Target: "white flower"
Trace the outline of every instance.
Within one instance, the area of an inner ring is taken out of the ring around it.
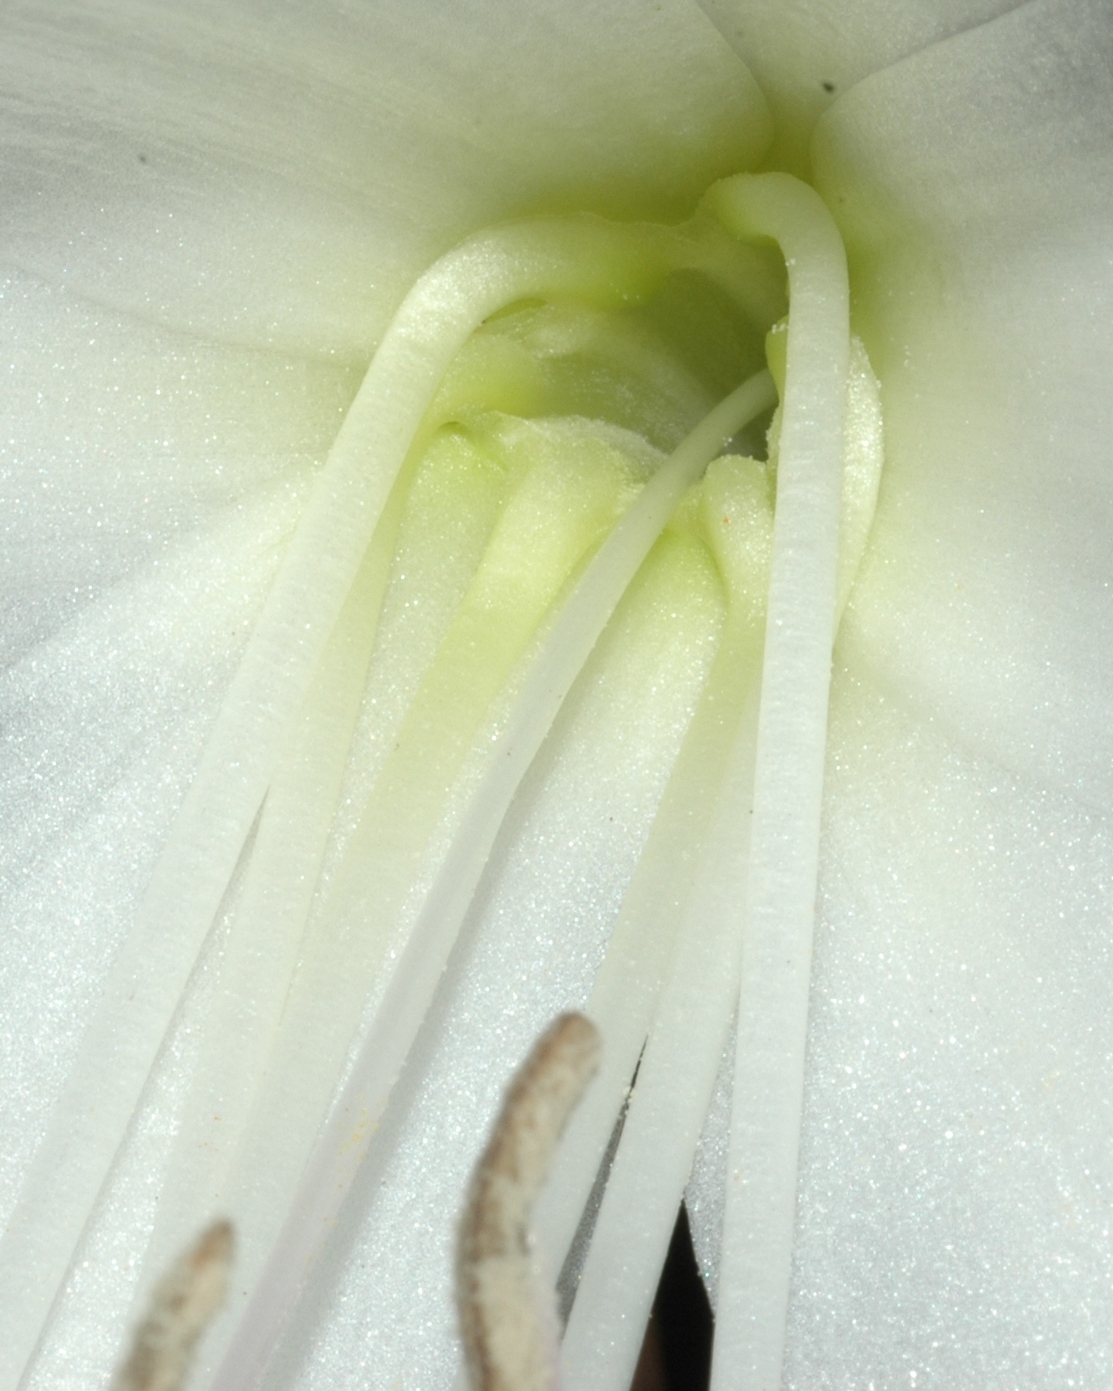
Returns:
[[[708,4],[724,36],[683,6],[475,3],[409,10],[26,5],[2,20],[4,431],[5,812],[3,1214],[13,1213],[41,1136],[305,496],[377,339],[415,275],[469,231],[516,213],[584,208],[616,216],[680,216],[715,178],[757,162],[768,133],[755,75],[776,118],[775,163],[810,175],[841,227],[850,257],[855,323],[884,387],[887,470],[871,545],[836,650],[787,1386],[1104,1386],[1113,1365],[1109,946],[1111,729],[1109,382],[1113,376],[1113,13],[1105,3],[856,7]],[[626,826],[575,780],[592,747],[569,738],[503,844],[474,949],[439,1008],[420,1108],[398,1125],[388,1170],[366,1177],[273,1384],[446,1385],[454,1354],[442,1277],[452,1211],[499,1083],[544,1020],[583,996],[660,783],[660,758],[621,730]],[[110,1363],[158,1196],[158,1167],[197,1027],[188,1010],[144,1100],[116,1182],[95,1210],[26,1385],[87,1387]],[[512,936],[537,941],[544,969],[495,1002],[484,984]],[[40,1329],[21,1322],[5,1334],[7,1391]],[[35,1283],[34,1249],[6,1288]],[[698,1223],[710,1180],[692,1193]]]

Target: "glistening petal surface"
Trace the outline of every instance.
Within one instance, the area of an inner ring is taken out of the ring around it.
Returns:
[[[366,356],[407,287],[431,261],[480,225],[533,210],[574,207],[617,216],[687,211],[712,179],[753,164],[769,141],[768,112],[750,74],[702,14],[681,0],[559,4],[546,0],[509,7],[493,0],[272,5],[263,0],[204,5],[103,0],[93,4],[20,4],[5,11],[0,76],[5,201],[0,217],[0,259],[121,308],[211,335],[335,357]]]
[[[700,4],[747,65],[767,95],[773,111],[776,132],[769,167],[787,168],[807,178],[810,167],[810,138],[816,122],[824,110],[861,79],[950,36],[972,28],[1016,7],[1018,0],[858,0],[854,5],[832,6],[821,0],[699,0]]]

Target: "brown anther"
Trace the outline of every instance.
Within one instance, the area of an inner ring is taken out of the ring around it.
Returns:
[[[233,1229],[229,1221],[217,1221],[204,1231],[200,1238],[175,1263],[154,1290],[148,1311],[135,1333],[130,1353],[115,1375],[109,1391],[179,1391],[187,1374],[197,1341],[223,1300],[234,1247]]]
[[[562,1014],[542,1035],[510,1086],[489,1143],[475,1170],[460,1229],[457,1266],[457,1299],[467,1366],[474,1391],[551,1391],[557,1381],[556,1316],[551,1293],[539,1291],[530,1252],[529,1223],[532,1206],[547,1175],[552,1156],[569,1115],[598,1064],[600,1041],[596,1027],[579,1013]]]

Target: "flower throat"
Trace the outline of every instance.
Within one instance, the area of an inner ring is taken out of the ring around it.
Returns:
[[[600,1070],[566,1133],[538,1219],[543,1245],[558,1267],[578,1234],[577,1285],[562,1349],[568,1386],[626,1391],[733,1019],[737,1019],[729,1170],[747,1178],[729,1185],[717,1271],[716,1370],[746,1368],[750,1386],[778,1385],[788,1296],[828,689],[834,632],[870,528],[881,464],[880,398],[862,346],[850,336],[845,252],[819,196],[785,174],[727,178],[681,227],[609,223],[589,216],[533,220],[480,233],[435,264],[410,291],[385,335],[316,484],[191,789],[14,1226],[35,1233],[42,1279],[15,1284],[12,1325],[39,1334],[209,935],[219,933],[218,977],[147,1254],[147,1282],[214,1212],[237,1225],[237,1291],[209,1351],[204,1382],[225,1391],[254,1384],[277,1343],[360,1165],[387,1165],[386,1110],[418,1105],[421,1069],[411,1059],[515,793],[603,635],[622,625],[641,682],[690,682],[689,711],[674,763],[585,1007],[604,1040]],[[654,625],[679,606],[707,632],[698,679],[659,663]],[[143,943],[154,930],[176,934],[179,969],[143,983]],[[587,1241],[583,1215],[636,1068],[638,1079]],[[90,1145],[67,1146],[68,1117],[95,1086],[104,1123]],[[147,1005],[139,1022],[124,1005],[138,989]],[[507,989],[532,966],[507,962]]]

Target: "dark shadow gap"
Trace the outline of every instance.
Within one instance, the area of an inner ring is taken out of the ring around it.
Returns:
[[[713,1317],[707,1293],[697,1268],[686,1209],[681,1205],[659,1284],[631,1391],[708,1391],[710,1376]]]

